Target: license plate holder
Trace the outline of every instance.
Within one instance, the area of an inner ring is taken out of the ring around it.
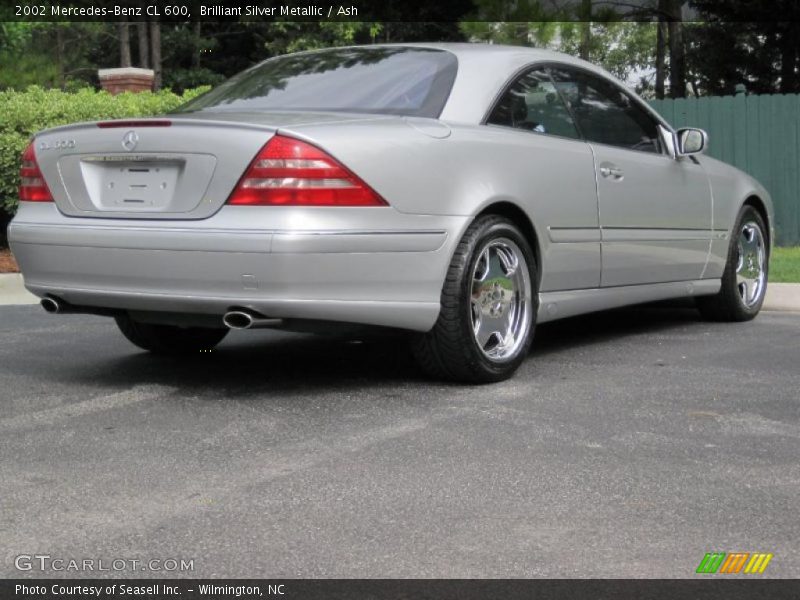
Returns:
[[[93,204],[100,210],[151,211],[168,210],[173,200],[176,188],[185,164],[183,159],[167,158],[148,156],[139,158],[131,157],[89,157],[81,159],[81,169],[89,196]]]

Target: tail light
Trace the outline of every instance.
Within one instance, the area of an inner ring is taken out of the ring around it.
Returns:
[[[386,201],[354,174],[328,154],[311,144],[290,137],[275,135],[258,153],[245,172],[228,200],[228,204],[241,205],[324,206],[386,206]]]
[[[35,157],[34,144],[31,142],[23,153],[20,171],[19,199],[23,201],[44,202],[52,202],[53,198],[49,189],[44,179]]]

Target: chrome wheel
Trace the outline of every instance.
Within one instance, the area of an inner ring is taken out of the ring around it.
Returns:
[[[470,308],[473,336],[482,353],[490,360],[499,362],[513,359],[523,346],[530,327],[532,314],[531,281],[529,268],[521,250],[514,242],[506,238],[497,238],[488,242],[480,251],[473,270]]]
[[[757,223],[751,221],[743,224],[739,233],[738,242],[738,257],[736,269],[736,284],[744,306],[749,308],[757,304],[761,297],[766,277],[766,252],[764,238],[761,229]]]

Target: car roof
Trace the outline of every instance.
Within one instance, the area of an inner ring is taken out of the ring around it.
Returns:
[[[574,58],[569,55],[541,48],[490,43],[484,42],[438,42],[422,43],[414,42],[408,43],[384,44],[389,46],[419,47],[446,50],[455,54],[466,57],[476,54],[490,54],[496,56],[505,56],[512,57],[521,55],[526,57],[564,59]]]

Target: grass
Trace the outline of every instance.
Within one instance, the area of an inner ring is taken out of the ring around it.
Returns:
[[[800,283],[800,246],[796,247],[775,247],[771,256],[769,272],[769,281],[777,283]]]

